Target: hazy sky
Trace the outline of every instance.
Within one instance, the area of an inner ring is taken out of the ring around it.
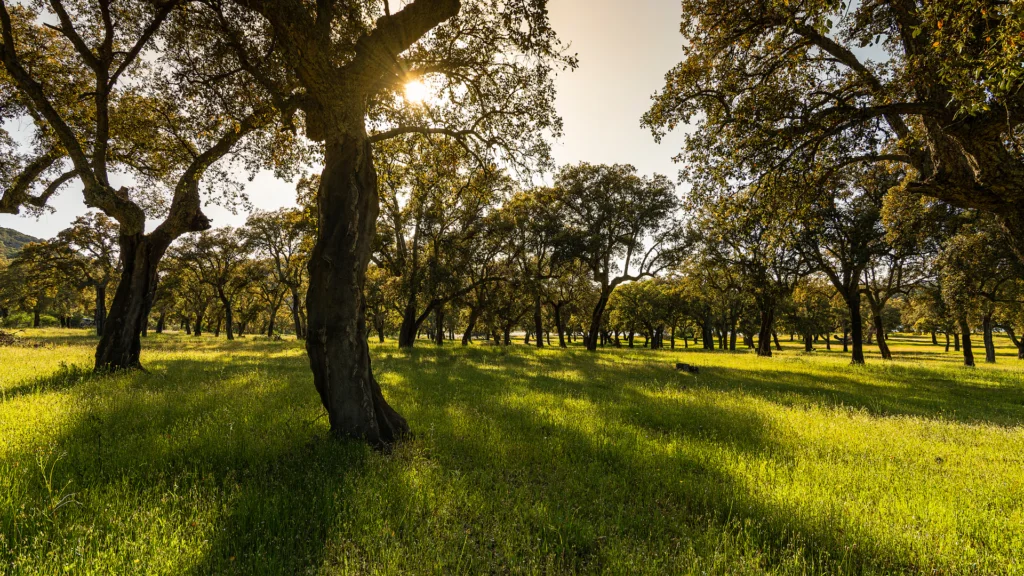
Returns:
[[[668,136],[661,145],[655,144],[650,132],[640,127],[640,117],[650,106],[650,96],[663,85],[663,75],[681,59],[681,38],[679,33],[680,5],[677,0],[549,0],[553,27],[580,57],[580,69],[559,75],[557,107],[565,122],[565,134],[554,146],[555,159],[560,164],[582,161],[597,163],[630,163],[646,174],[658,172],[675,179],[678,168],[671,159],[680,149],[681,137],[678,133]],[[0,225],[39,237],[52,237],[77,216],[86,212],[79,189],[69,186],[52,204],[58,211],[38,219],[0,214]],[[263,174],[247,185],[246,191],[257,209],[273,209],[294,203],[294,185]],[[245,213],[233,215],[215,205],[205,209],[215,226],[238,225],[245,221]]]

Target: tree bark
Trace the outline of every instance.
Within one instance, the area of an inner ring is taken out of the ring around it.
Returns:
[[[140,368],[141,335],[145,326],[156,289],[158,265],[170,243],[170,239],[165,237],[155,239],[141,234],[119,237],[122,275],[109,310],[95,355],[95,371],[109,371]]]
[[[478,312],[477,308],[473,307],[470,310],[467,326],[462,338],[462,346],[468,346],[472,339],[472,333],[475,328],[476,321],[477,323]]]
[[[882,317],[880,311],[873,311],[872,317],[875,334],[880,352],[883,359],[888,360],[892,360],[892,355],[886,341],[886,335]]]
[[[309,287],[306,300],[309,325],[306,346],[316,389],[327,412],[331,431],[334,435],[362,440],[374,446],[385,447],[408,433],[408,423],[386,401],[373,375],[366,334],[365,307],[363,292],[379,209],[376,178],[371,149],[363,128],[364,113],[355,114],[358,126],[345,135],[333,134],[328,136],[325,148],[324,167],[317,196],[319,226],[309,265]]]
[[[536,348],[544,348],[543,335],[542,303],[539,292],[534,296],[533,320],[536,337]]]
[[[774,317],[774,305],[762,307],[760,312],[761,320],[758,339],[758,347],[755,354],[764,357],[772,357],[772,344],[771,340],[773,335]]]
[[[993,336],[993,328],[992,315],[990,313],[983,315],[983,339],[985,350],[985,363],[996,363],[996,355]]]
[[[301,300],[299,296],[299,290],[295,287],[290,287],[292,298],[291,309],[296,337],[299,340],[304,340],[306,337],[306,330],[301,317]]]
[[[591,352],[596,351],[602,323],[603,314],[608,302],[611,290],[607,288],[603,288],[600,294],[598,301],[593,309],[590,328],[587,340],[586,349]]]
[[[412,296],[407,303],[403,315],[403,320],[400,329],[398,342],[399,348],[410,348],[414,346],[419,326],[416,321],[417,317],[416,311],[415,296]]]
[[[852,352],[851,359],[851,363],[856,364],[864,364],[865,360],[863,348],[863,321],[861,311],[861,294],[855,287],[845,300],[847,304],[850,317],[850,336]],[[845,336],[844,334],[844,351],[846,351]]]
[[[443,319],[444,321],[444,315],[443,306],[438,306],[435,310],[435,345],[439,346],[443,346],[445,337]]]
[[[964,359],[964,365],[970,367],[975,366],[970,331],[966,318],[962,317],[959,321],[962,343],[962,347]]]
[[[567,345],[565,335],[565,329],[561,315],[562,304],[557,304],[552,306],[554,315],[554,319],[556,326],[556,330],[558,335],[559,345],[560,348],[567,348]]]
[[[229,341],[234,340],[233,329],[234,329],[233,314],[233,309],[231,301],[223,295],[220,296],[222,305],[224,309],[224,317],[226,336]]]

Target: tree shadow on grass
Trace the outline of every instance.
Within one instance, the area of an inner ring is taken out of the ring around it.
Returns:
[[[620,382],[619,388],[593,388],[593,383],[537,373],[523,378],[507,373],[514,383],[502,382],[485,369],[467,368],[454,378],[447,371],[420,366],[416,383],[399,387],[396,395],[404,403],[427,407],[422,414],[411,413],[414,420],[438,420],[437,412],[459,415],[448,425],[431,428],[431,444],[446,448],[436,456],[443,468],[477,472],[483,476],[495,474],[514,486],[504,503],[546,511],[525,529],[548,544],[559,572],[598,572],[610,568],[604,548],[624,543],[654,543],[667,549],[681,539],[696,542],[695,560],[713,558],[723,542],[705,538],[709,532],[728,541],[738,522],[747,534],[756,533],[756,554],[766,567],[781,565],[798,556],[802,564],[827,571],[871,569],[900,572],[913,570],[913,562],[881,543],[870,543],[852,552],[842,526],[795,516],[753,497],[713,455],[735,453],[765,453],[785,459],[793,457],[775,440],[770,424],[753,411],[710,403],[687,403],[649,396],[644,387],[631,386],[638,372],[629,366],[605,375]],[[460,393],[442,400],[429,393],[443,382]],[[523,402],[509,402],[509,387],[527,389]],[[709,450],[665,449],[681,440]],[[584,368],[597,359],[577,358],[572,362]],[[461,423],[465,417],[478,424],[470,428]],[[597,409],[588,415],[587,402]]]
[[[18,397],[28,395],[69,390],[95,377],[94,372],[79,365],[71,365],[61,362],[56,371],[49,375],[27,379],[13,386],[0,391],[0,397],[12,400]]]
[[[636,572],[680,572],[718,557],[723,545],[769,569],[795,560],[815,572],[912,572],[918,568],[898,551],[862,535],[858,549],[849,550],[849,534],[828,515],[804,516],[757,499],[720,460],[731,455],[753,453],[777,460],[794,458],[760,414],[729,403],[679,401],[659,394],[669,388],[687,386],[785,398],[798,397],[826,404],[865,405],[874,391],[852,375],[839,385],[840,398],[797,371],[748,371],[712,367],[696,378],[674,372],[669,363],[613,362],[606,356],[560,352],[424,349],[408,353],[375,350],[375,367],[388,397],[409,419],[417,435],[388,455],[376,454],[358,443],[329,441],[304,357],[266,359],[262,348],[202,360],[164,360],[152,363],[150,372],[87,382],[75,391],[83,402],[80,416],[53,441],[66,454],[64,479],[71,480],[85,502],[66,521],[91,526],[91,545],[99,548],[104,540],[142,531],[137,509],[151,509],[200,552],[173,573],[291,574],[334,570],[450,573],[519,572],[571,573],[623,569],[624,558],[637,559]],[[891,409],[937,416],[935,401],[893,399]],[[49,534],[42,524],[22,529],[15,546]],[[1000,399],[987,398],[979,415],[999,414]],[[120,513],[102,507],[111,496],[125,499]],[[23,478],[37,500],[44,497],[38,483]],[[33,453],[24,449],[4,460],[31,460]],[[192,498],[172,504],[180,493]],[[928,393],[948,402],[939,390]]]

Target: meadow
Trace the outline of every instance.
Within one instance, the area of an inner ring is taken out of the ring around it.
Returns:
[[[89,372],[95,340],[81,331],[45,329],[23,333],[27,345],[0,348],[0,574],[1024,574],[1024,364],[1003,340],[998,364],[963,369],[960,356],[909,334],[891,338],[896,360],[887,363],[870,353],[866,367],[852,367],[840,350],[805,353],[796,341],[773,359],[760,359],[747,352],[624,349],[549,349],[418,345],[412,352],[399,351],[394,342],[371,345],[376,373],[389,400],[409,421],[415,435],[386,453],[331,439],[300,342],[249,337],[234,342],[172,334],[148,336],[143,347],[147,371],[99,378]],[[700,366],[699,375],[675,372],[675,361]]]

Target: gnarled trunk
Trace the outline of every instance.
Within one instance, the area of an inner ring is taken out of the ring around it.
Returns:
[[[170,243],[168,239],[155,240],[142,234],[119,237],[122,275],[109,310],[95,355],[95,370],[100,371],[140,368],[141,335],[144,329],[156,289],[158,264]]]
[[[386,401],[373,375],[367,340],[363,291],[379,209],[376,177],[370,144],[361,130],[362,114],[358,114],[360,125],[355,134],[328,136],[323,171],[317,197],[319,223],[316,241],[309,263],[309,289],[307,295],[308,331],[306,345],[315,386],[328,415],[332,434],[363,440],[379,448],[392,443],[408,432],[408,424]]]

